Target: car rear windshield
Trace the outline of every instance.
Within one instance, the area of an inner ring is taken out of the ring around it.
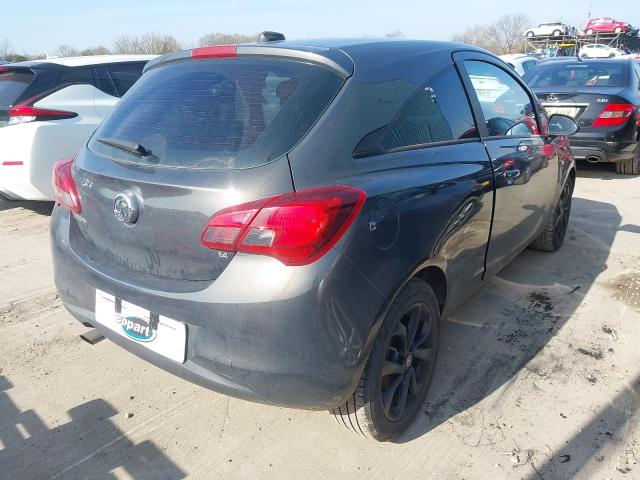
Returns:
[[[14,105],[17,101],[20,98],[34,78],[34,73],[28,70],[10,70],[5,67],[0,67],[0,108]]]
[[[238,57],[227,59],[193,60],[170,63],[150,70],[142,76],[92,138],[89,147],[93,152],[121,161],[173,167],[220,169],[249,168],[270,162],[288,152],[307,132],[333,99],[345,80],[341,76],[324,66],[301,61],[264,57]]]
[[[594,63],[585,63],[565,64],[554,64],[540,65],[526,74],[525,79],[531,88],[556,87],[620,87],[624,86],[628,77],[627,66],[621,63],[606,63],[602,62]]]

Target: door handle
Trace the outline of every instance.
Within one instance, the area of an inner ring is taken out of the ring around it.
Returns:
[[[502,149],[507,149],[516,150],[520,152],[524,152],[529,150],[531,147],[531,145],[523,144],[520,144],[516,145],[502,145],[498,147]]]

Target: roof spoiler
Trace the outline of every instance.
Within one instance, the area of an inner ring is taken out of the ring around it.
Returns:
[[[217,45],[173,52],[159,57],[148,62],[142,72],[146,72],[162,64],[185,60],[200,59],[230,58],[244,56],[259,56],[282,57],[307,61],[323,65],[335,71],[346,78],[353,74],[354,67],[352,59],[340,49],[336,49],[309,47],[302,45],[290,48],[286,45],[272,44],[278,41],[270,41],[265,43],[261,43],[234,45]]]

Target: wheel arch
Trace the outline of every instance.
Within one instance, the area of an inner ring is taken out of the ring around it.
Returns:
[[[447,295],[447,281],[445,273],[437,266],[430,265],[417,272],[413,278],[418,278],[426,282],[433,290],[437,298],[441,314],[443,311],[446,303]]]

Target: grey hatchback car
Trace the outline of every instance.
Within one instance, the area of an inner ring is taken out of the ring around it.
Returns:
[[[268,41],[247,45],[206,47],[169,54],[150,62],[139,80],[75,158],[57,162],[54,174],[56,203],[50,224],[56,286],[67,309],[82,323],[140,357],[179,376],[219,392],[254,401],[297,408],[330,410],[347,427],[376,440],[391,440],[409,426],[426,397],[438,356],[439,321],[527,246],[553,252],[562,245],[569,217],[576,168],[566,138],[578,128],[571,118],[556,115],[548,119],[531,92],[510,67],[489,53],[466,45],[425,41]]]

